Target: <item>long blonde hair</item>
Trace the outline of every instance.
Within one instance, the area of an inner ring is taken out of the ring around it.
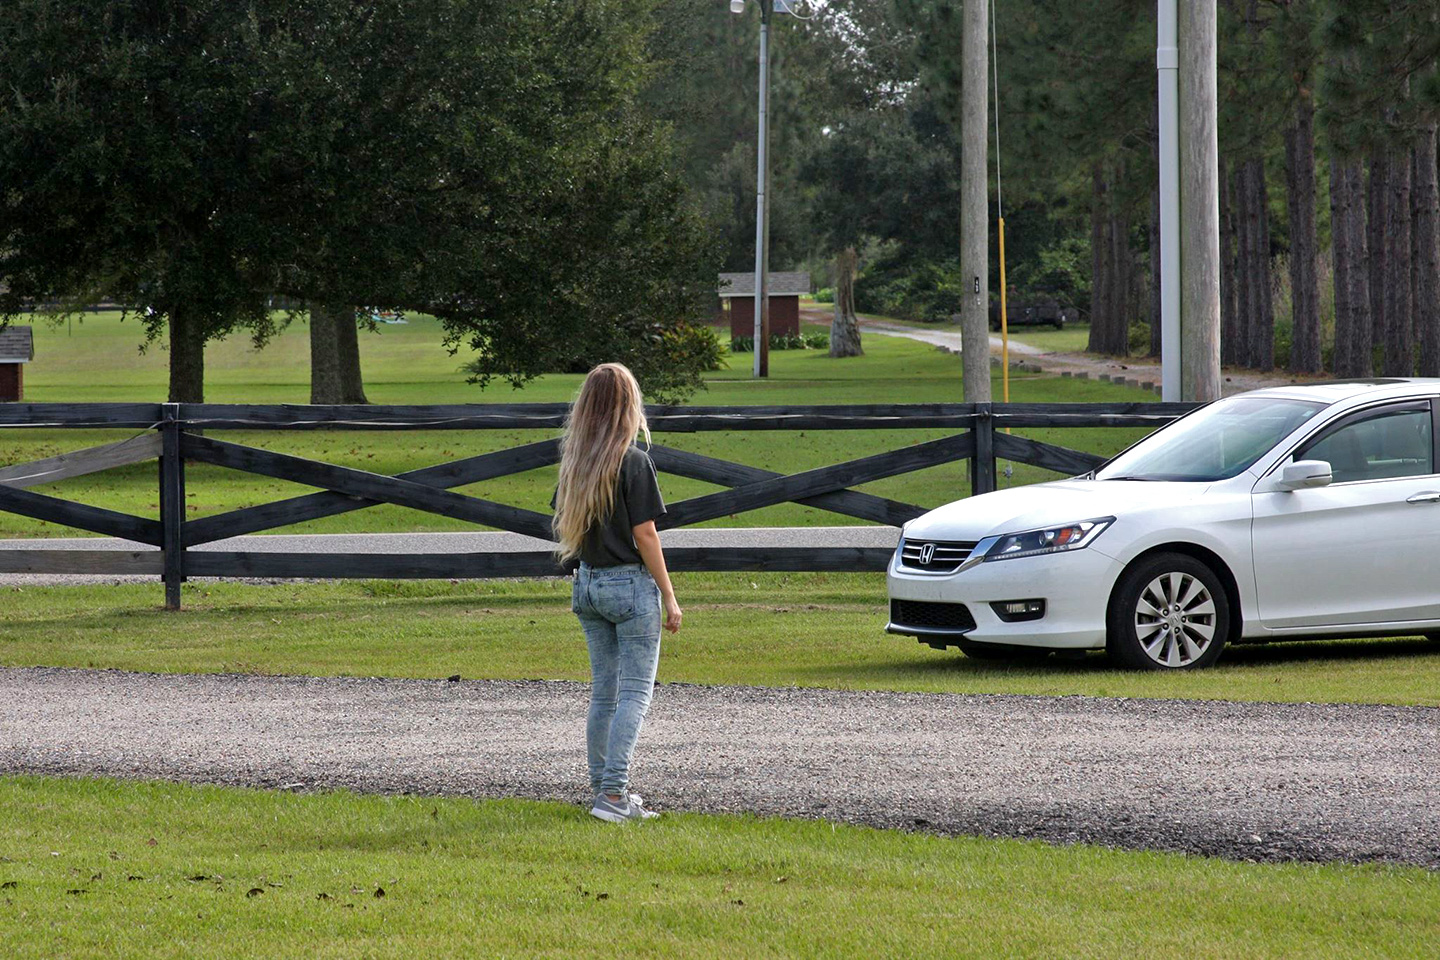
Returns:
[[[639,385],[629,368],[615,362],[598,365],[588,374],[571,409],[560,445],[559,479],[552,530],[559,545],[555,552],[563,562],[577,557],[590,527],[608,517],[614,505],[615,492],[624,454],[639,433],[644,435],[647,446],[651,440]]]

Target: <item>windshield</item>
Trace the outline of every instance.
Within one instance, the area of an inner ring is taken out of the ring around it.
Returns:
[[[1291,399],[1240,396],[1217,401],[1154,433],[1115,458],[1096,473],[1097,480],[1216,481],[1233,477],[1245,470],[1292,431],[1327,406],[1319,402]]]

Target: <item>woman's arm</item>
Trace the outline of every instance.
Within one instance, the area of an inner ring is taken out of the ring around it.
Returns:
[[[665,629],[674,634],[681,628],[682,612],[676,600],[664,558],[660,540],[654,521],[650,520],[633,527],[632,531],[635,543],[645,565],[661,592],[665,618]]]

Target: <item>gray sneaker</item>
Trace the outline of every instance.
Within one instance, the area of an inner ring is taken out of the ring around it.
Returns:
[[[618,801],[613,801],[603,794],[596,795],[590,812],[591,816],[612,823],[637,822],[660,817],[658,812],[646,810],[643,806],[643,799],[637,794],[632,793]]]

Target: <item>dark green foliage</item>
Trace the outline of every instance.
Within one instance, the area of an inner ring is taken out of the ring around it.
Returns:
[[[943,260],[912,260],[901,247],[893,247],[873,262],[855,283],[856,308],[861,312],[881,314],[911,320],[934,322],[948,322],[959,310],[965,291],[958,258]]]
[[[652,391],[676,396],[698,384],[700,351],[687,333],[713,283],[712,240],[676,171],[667,133],[636,109],[654,4],[578,0],[563,4],[518,4],[503,0],[382,0],[359,7],[344,1],[151,0],[120,3],[11,0],[0,15],[0,182],[8,187],[0,211],[0,274],[8,278],[0,319],[34,299],[79,304],[108,296],[136,309],[153,338],[169,322],[174,362],[183,354],[196,374],[200,344],[244,325],[262,339],[269,330],[268,295],[413,308],[441,317],[451,343],[478,349],[477,380],[501,376],[518,385],[564,359],[627,361]],[[200,399],[192,376],[175,399]]]
[[[105,296],[134,307],[152,340],[177,313],[204,340],[247,325],[261,341],[271,331],[266,295],[276,289],[280,265],[287,257],[274,241],[263,181],[298,177],[301,171],[269,153],[264,144],[296,132],[283,90],[255,81],[276,42],[276,24],[250,8],[221,0],[195,0],[185,3],[61,3],[48,0],[12,0],[0,8],[0,181],[6,188],[0,208],[0,272],[8,283],[0,299],[0,319],[11,319],[30,300],[79,306]]]

